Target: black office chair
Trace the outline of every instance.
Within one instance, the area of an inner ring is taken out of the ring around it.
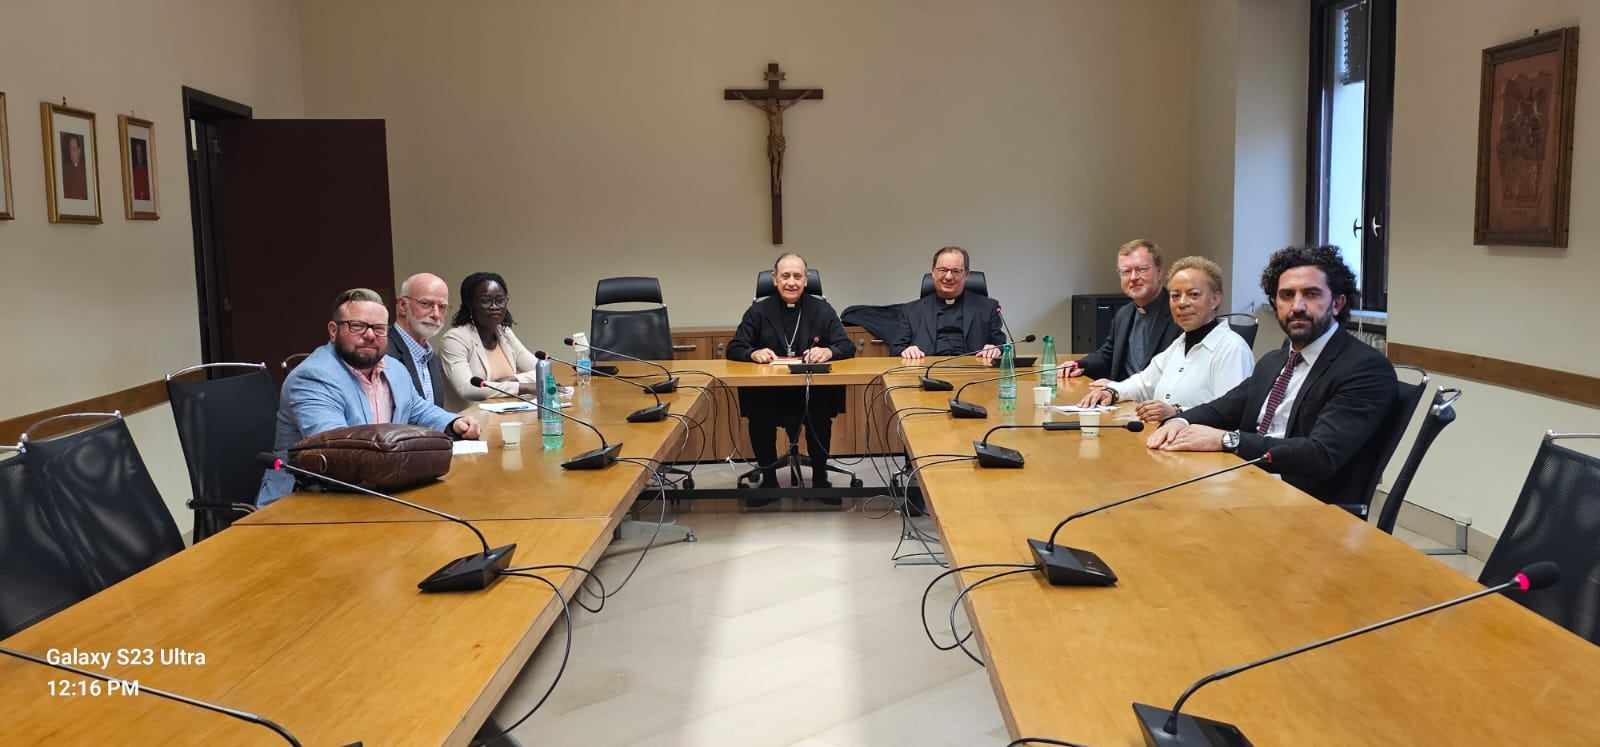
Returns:
[[[986,296],[988,295],[985,273],[981,271],[969,271],[964,286],[964,290],[974,292]],[[921,283],[919,298],[930,296],[935,292],[935,283],[931,273],[925,273]]]
[[[1549,430],[1544,437],[1506,527],[1485,564],[1479,579],[1484,584],[1504,582],[1533,561],[1552,560],[1562,568],[1562,580],[1554,586],[1538,591],[1509,595],[1512,599],[1591,642],[1600,645],[1600,540],[1600,459],[1555,443],[1563,439],[1600,439],[1600,433],[1559,434]]]
[[[1259,326],[1257,318],[1253,315],[1237,312],[1218,315],[1218,319],[1225,319],[1233,331],[1244,339],[1249,346],[1253,347]]]
[[[658,279],[651,277],[614,277],[600,279],[597,284],[588,340],[593,346],[647,360],[669,360],[673,358],[671,328]],[[595,349],[592,360],[618,360],[626,358]],[[601,308],[616,304],[654,304],[644,309]]]
[[[773,277],[773,271],[769,269],[760,271],[757,278],[754,302],[776,294],[777,290]],[[807,269],[807,284],[804,293],[826,300],[819,272],[815,269]]]
[[[1442,430],[1457,419],[1453,406],[1463,393],[1457,388],[1439,387],[1423,419],[1408,456],[1387,495],[1380,510],[1376,525],[1382,531],[1393,534],[1398,515],[1413,478],[1424,456]]]
[[[1420,375],[1420,381],[1414,385],[1397,378],[1397,392],[1388,414],[1372,437],[1381,440],[1381,450],[1363,493],[1364,503],[1352,505],[1340,504],[1342,508],[1363,519],[1367,518],[1370,506],[1386,466],[1396,449],[1420,401],[1429,381],[1428,373],[1419,367],[1398,364],[1393,367],[1398,371],[1403,370],[1414,371]]]
[[[310,353],[296,353],[287,357],[280,363],[280,367],[283,374],[287,375],[310,355]]]
[[[93,594],[95,590],[83,566],[81,557],[69,547],[55,522],[51,520],[34,479],[30,456],[18,446],[0,446],[0,453],[16,453],[0,461],[0,590],[0,639],[6,638]]]
[[[72,433],[36,441],[24,433],[22,447],[28,451],[46,508],[57,520],[67,542],[78,548],[95,589],[106,588],[183,549],[181,534],[150,476],[120,413],[77,413],[50,417],[28,427],[31,433],[47,422],[70,418],[99,418],[107,421]]]
[[[231,525],[239,516],[253,511],[262,473],[254,458],[260,452],[273,451],[278,395],[266,366],[259,363],[216,363],[193,366],[167,375],[166,382],[180,444],[184,453],[193,495],[187,505],[194,511],[193,541],[197,543]],[[243,374],[198,381],[175,380],[192,371],[220,372],[227,369],[243,369]]]

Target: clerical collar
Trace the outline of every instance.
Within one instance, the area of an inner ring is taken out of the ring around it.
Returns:
[[[796,308],[799,302],[793,303],[787,303],[786,301],[785,306],[786,308],[791,309]]]
[[[1186,332],[1184,338],[1184,348],[1186,352],[1195,345],[1203,341],[1206,337],[1222,320],[1214,318],[1212,321],[1201,327],[1191,331]]]
[[[958,296],[951,298],[941,298],[940,300],[946,305],[953,305],[961,300],[962,296],[958,294]]]

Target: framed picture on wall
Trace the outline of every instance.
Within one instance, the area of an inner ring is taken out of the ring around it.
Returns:
[[[153,131],[153,122],[119,114],[119,136],[125,215],[128,220],[159,220],[159,204]]]
[[[1568,241],[1578,42],[1578,27],[1566,27],[1483,50],[1482,60],[1474,244],[1501,245],[1567,247]]]
[[[101,213],[95,117],[94,113],[42,101],[41,112],[49,222],[98,224],[102,222]]]
[[[6,100],[4,92],[0,92],[0,220],[8,220],[14,218],[10,170],[9,143],[6,115]]]

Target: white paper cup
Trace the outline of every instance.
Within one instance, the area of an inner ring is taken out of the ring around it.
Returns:
[[[1083,438],[1099,438],[1100,427],[1090,427],[1092,426],[1100,426],[1102,413],[1098,411],[1086,411],[1079,414],[1079,423],[1083,426],[1080,431]]]
[[[520,448],[520,440],[522,425],[521,421],[507,421],[500,424],[501,430],[502,444],[505,449],[515,449]]]
[[[1037,386],[1032,388],[1035,407],[1042,409],[1050,406],[1053,393],[1051,387],[1041,386]]]

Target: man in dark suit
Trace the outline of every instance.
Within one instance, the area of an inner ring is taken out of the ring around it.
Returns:
[[[965,283],[970,270],[970,259],[967,250],[949,245],[936,252],[933,262],[934,293],[904,306],[897,334],[891,345],[891,351],[906,360],[918,360],[928,355],[957,356],[976,351],[978,357],[985,360],[998,357],[1001,351],[998,346],[1006,341],[998,302],[982,294],[965,292]]]
[[[1122,291],[1133,300],[1118,310],[1114,316],[1110,335],[1100,348],[1077,361],[1063,364],[1062,371],[1068,376],[1087,375],[1103,384],[1109,381],[1126,379],[1145,369],[1155,355],[1166,349],[1181,334],[1181,329],[1173,322],[1162,279],[1164,271],[1161,249],[1153,242],[1142,238],[1125,243],[1118,250],[1117,269]]]
[[[1378,433],[1397,396],[1397,376],[1385,355],[1348,334],[1340,326],[1360,297],[1353,274],[1334,246],[1285,248],[1273,255],[1261,279],[1290,345],[1263,356],[1252,376],[1216,400],[1185,411],[1164,423],[1148,440],[1148,447],[1174,451],[1228,451],[1248,460],[1273,450],[1273,461],[1265,468],[1282,475],[1285,481],[1327,503],[1364,507],[1373,496],[1363,495],[1382,456],[1383,440]]]
[[[418,394],[432,404],[443,406],[445,381],[441,360],[429,342],[442,329],[448,306],[448,286],[442,278],[428,273],[418,273],[402,282],[395,309],[397,325],[400,332],[393,337],[387,354],[401,361],[410,373]]]

